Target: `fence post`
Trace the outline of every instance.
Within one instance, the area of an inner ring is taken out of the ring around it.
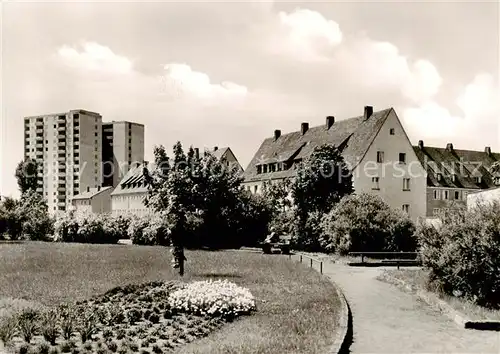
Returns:
[[[313,265],[313,260],[311,257],[310,262],[310,266],[312,269]]]
[[[320,274],[323,274],[323,263],[324,262],[320,261]]]
[[[364,262],[364,254],[361,254],[361,258],[363,258],[361,260],[363,264]]]
[[[300,263],[302,263],[302,255],[300,255]]]

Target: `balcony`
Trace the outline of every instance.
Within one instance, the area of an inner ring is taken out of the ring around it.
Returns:
[[[58,187],[57,190],[59,192],[65,192],[66,191],[66,187]]]
[[[59,142],[58,145],[58,147],[66,147],[66,143],[64,142]]]
[[[38,128],[37,126],[37,130],[36,128],[35,132],[37,135],[38,137],[38,134],[43,134],[43,128]]]
[[[58,126],[57,130],[60,132],[62,132],[66,131],[66,127],[64,126]]]

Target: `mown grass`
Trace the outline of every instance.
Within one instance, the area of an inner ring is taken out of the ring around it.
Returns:
[[[240,251],[224,251],[218,252],[188,251],[184,281],[207,279],[227,279],[248,288],[256,298],[258,310],[254,315],[237,320],[205,338],[186,345],[177,351],[184,353],[316,353],[325,352],[327,347],[331,345],[337,325],[338,310],[340,303],[330,282],[312,270],[280,255],[269,255]],[[20,299],[51,305],[82,300],[102,293],[114,287],[131,283],[142,283],[155,280],[175,280],[180,278],[170,264],[171,254],[167,248],[160,247],[109,245],[58,244],[32,242],[22,244],[0,245],[0,297]]]
[[[477,305],[465,299],[451,296],[428,284],[428,271],[420,268],[420,269],[385,270],[379,279],[383,281],[391,277],[404,281],[408,285],[414,290],[423,290],[432,292],[447,303],[454,309],[464,314],[472,320],[500,320],[500,310],[491,310]]]

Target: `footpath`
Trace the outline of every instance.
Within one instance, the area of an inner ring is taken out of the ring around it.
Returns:
[[[327,261],[323,263],[323,273],[335,282],[342,290],[349,304],[353,319],[353,337],[349,352],[353,354],[386,353],[475,353],[493,353],[500,354],[500,332],[471,330],[460,328],[452,321],[421,301],[414,295],[403,292],[393,285],[382,282],[376,279],[381,272],[383,268],[363,268],[331,263]]]

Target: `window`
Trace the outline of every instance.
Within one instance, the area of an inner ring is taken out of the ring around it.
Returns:
[[[395,135],[395,129],[394,128],[390,128],[390,135]]]
[[[434,208],[433,211],[433,216],[438,216],[440,212],[440,209],[438,208]]]
[[[262,172],[262,167],[263,166],[259,165],[257,167],[257,174],[261,174]]]
[[[480,182],[481,184],[481,177],[474,177],[475,182],[479,184]]]
[[[460,191],[455,191],[454,194],[455,198],[453,199],[459,200],[460,198]]]
[[[256,184],[254,187],[254,193],[257,193],[258,187]]]
[[[382,163],[384,159],[384,152],[382,151],[377,151],[377,163]]]
[[[449,198],[449,192],[450,191],[446,190],[444,192],[444,198],[442,199],[448,200]]]
[[[403,204],[402,206],[402,210],[407,213],[409,213],[409,204]]]
[[[435,190],[434,189],[433,194],[435,200],[440,199],[441,195],[440,197],[440,192],[439,190]]]
[[[263,173],[267,173],[267,169],[268,165],[266,164],[264,165],[263,166]]]
[[[379,177],[372,177],[372,188],[373,190],[377,190],[381,189],[379,187]]]
[[[399,153],[399,163],[405,164],[406,162],[406,154],[404,153]]]
[[[467,200],[467,198],[468,192],[464,191],[463,194],[463,199],[466,200]]]
[[[409,191],[410,189],[410,178],[404,178],[403,181],[403,190],[405,191]]]

